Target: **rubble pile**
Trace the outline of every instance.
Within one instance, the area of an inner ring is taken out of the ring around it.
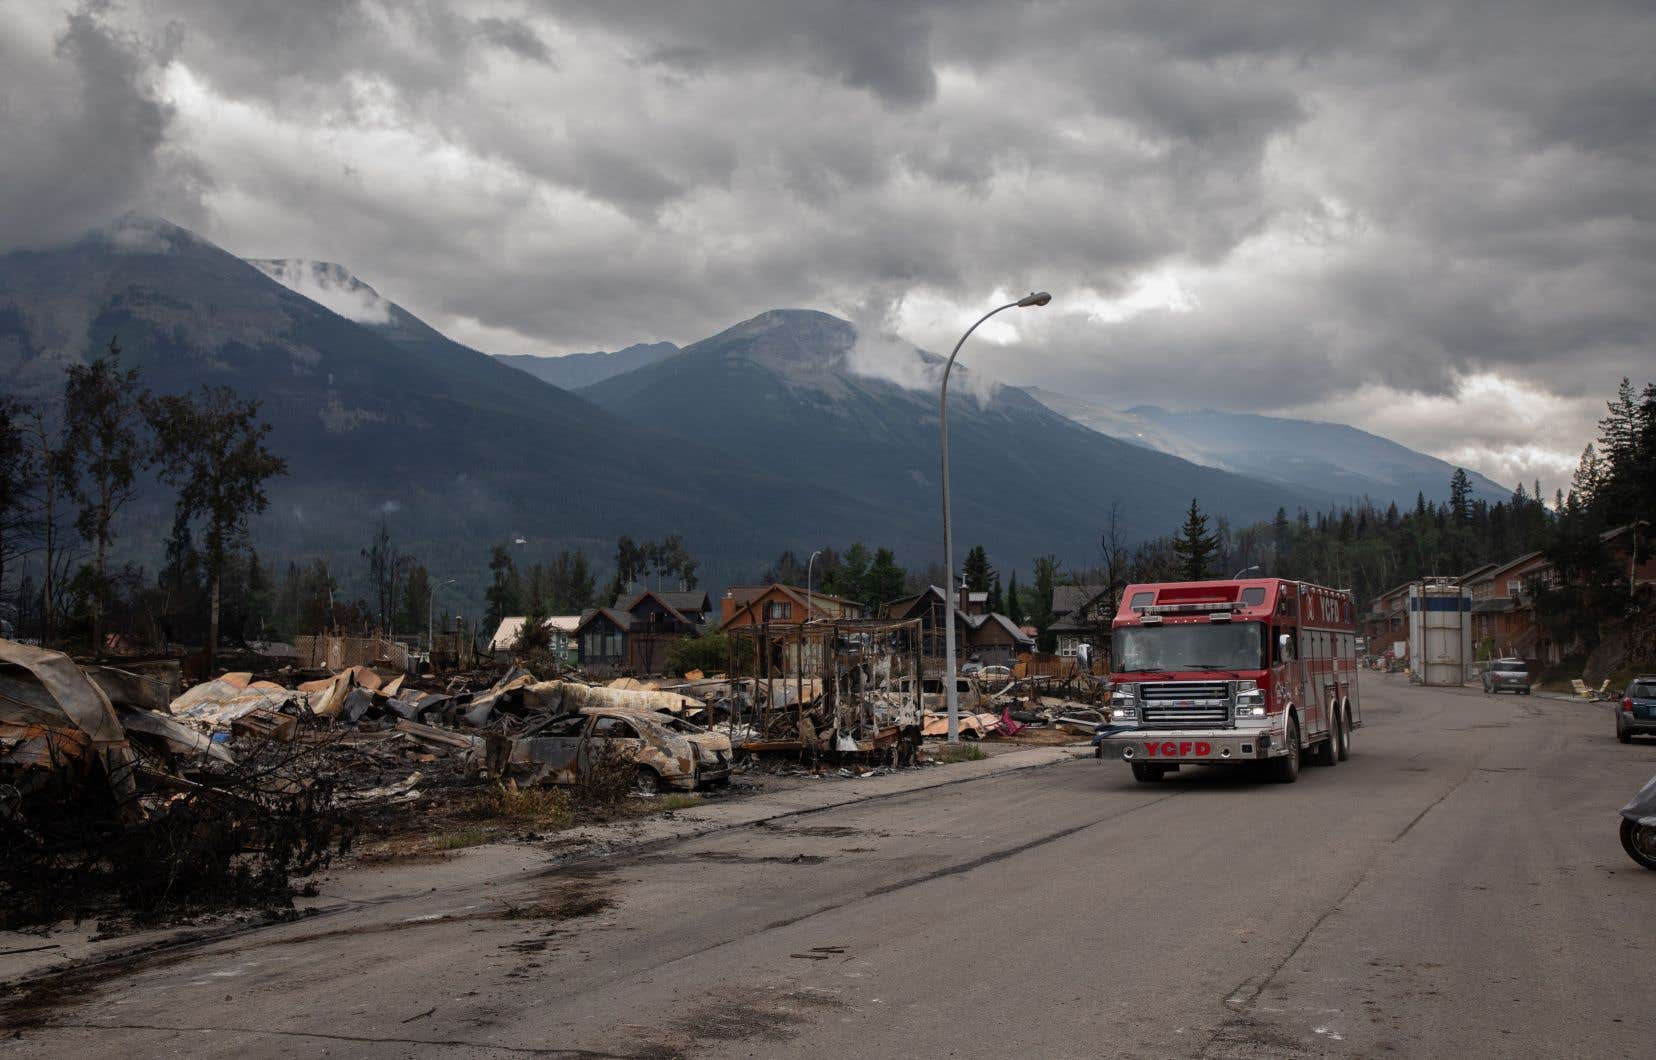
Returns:
[[[820,775],[867,776],[871,770],[914,764],[922,738],[947,734],[940,696],[894,675],[890,657],[838,642],[822,677],[705,677],[665,685],[623,677],[601,686],[566,675],[547,681],[520,667],[436,676],[400,673],[372,666],[226,673],[179,692],[162,680],[103,665],[82,665],[63,654],[0,639],[0,851],[0,920],[21,923],[86,912],[112,893],[135,915],[287,901],[292,880],[314,872],[347,847],[361,828],[426,814],[488,792],[552,784],[572,787],[576,799],[610,801],[621,787],[640,792],[722,786],[771,751]],[[1089,734],[1108,686],[1066,684],[1060,696],[1030,677],[963,694],[961,733],[967,739],[1037,740]]]
[[[333,780],[321,757],[267,744],[240,760],[205,730],[155,707],[166,702],[166,687],[136,675],[97,667],[82,668],[60,653],[0,640],[0,851],[0,921],[9,926],[87,914],[113,894],[126,911],[139,918],[185,908],[198,909],[288,900],[290,878],[316,871],[349,841],[349,825],[334,812]]]
[[[492,788],[548,783],[573,785],[578,799],[617,788],[682,788],[728,783],[732,766],[729,740],[684,719],[711,715],[707,704],[691,695],[619,682],[608,688],[571,680],[542,681],[522,668],[420,678],[359,665],[331,672],[226,673],[176,694],[162,681],[106,666],[82,665],[60,653],[0,639],[0,850],[0,922],[28,923],[88,913],[113,898],[135,916],[287,901],[291,879],[314,872],[347,847],[359,829],[422,809],[476,797]]]

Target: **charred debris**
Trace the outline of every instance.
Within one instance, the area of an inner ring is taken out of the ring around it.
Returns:
[[[62,653],[0,639],[0,850],[0,924],[15,926],[119,910],[137,921],[239,907],[287,908],[300,881],[350,849],[362,829],[401,815],[415,819],[458,801],[555,788],[558,798],[612,803],[627,795],[705,791],[768,775],[853,776],[924,763],[923,740],[946,733],[941,687],[925,667],[914,622],[848,621],[748,630],[751,650],[734,651],[728,674],[650,681],[625,676],[600,685],[571,670],[541,677],[511,663],[442,674],[405,672],[385,659],[339,667],[229,672],[182,690],[177,665],[81,663]],[[1046,677],[1001,672],[962,681],[962,738],[1058,742],[1090,735],[1103,685],[1086,676]]]

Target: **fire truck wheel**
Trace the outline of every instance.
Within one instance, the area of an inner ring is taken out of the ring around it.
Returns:
[[[1318,766],[1332,767],[1339,762],[1338,750],[1339,734],[1342,727],[1338,706],[1329,711],[1330,721],[1330,730],[1325,740],[1319,744],[1314,752],[1312,761]]]
[[[1152,783],[1159,782],[1164,775],[1165,770],[1162,766],[1153,764],[1138,762],[1132,762],[1131,767],[1135,780],[1141,783]]]
[[[1339,737],[1338,756],[1341,761],[1349,760],[1351,748],[1351,734],[1352,726],[1349,702],[1342,704],[1340,713],[1342,721]]]
[[[1297,719],[1289,718],[1285,742],[1289,754],[1270,760],[1270,777],[1275,783],[1289,784],[1295,782],[1299,774],[1301,761],[1300,732]]]

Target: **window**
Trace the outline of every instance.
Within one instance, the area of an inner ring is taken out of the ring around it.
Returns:
[[[1123,672],[1189,669],[1259,669],[1262,655],[1261,627],[1258,623],[1210,624],[1165,626],[1131,627],[1115,630],[1113,651],[1119,654]]]
[[[766,618],[770,620],[791,620],[791,602],[770,602],[766,608]]]
[[[637,733],[630,723],[622,719],[608,716],[600,716],[594,727],[593,735],[597,737],[622,738],[637,738]]]
[[[1256,606],[1264,602],[1265,592],[1264,587],[1255,586],[1243,588],[1241,595],[1241,603],[1247,606]]]
[[[543,738],[569,738],[578,737],[586,727],[588,720],[586,715],[571,715],[551,722],[533,735]]]
[[[1133,595],[1130,602],[1130,608],[1140,610],[1148,607],[1152,605],[1154,601],[1154,592],[1140,592]]]
[[[1518,579],[1509,579],[1506,584],[1507,594],[1510,597],[1517,597],[1521,595],[1522,591],[1522,582]]]

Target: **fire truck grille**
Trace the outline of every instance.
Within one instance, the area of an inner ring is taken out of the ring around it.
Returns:
[[[1164,682],[1141,684],[1142,710],[1142,724],[1149,726],[1183,727],[1194,726],[1222,726],[1230,721],[1228,685],[1224,682]]]

